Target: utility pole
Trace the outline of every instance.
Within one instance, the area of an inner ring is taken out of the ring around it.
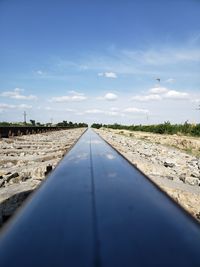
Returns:
[[[53,118],[50,118],[51,126],[53,123]]]
[[[23,114],[24,116],[24,124],[26,124],[26,120],[27,114],[25,110]]]

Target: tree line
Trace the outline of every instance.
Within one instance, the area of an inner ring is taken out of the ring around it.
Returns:
[[[183,124],[172,124],[168,121],[163,123],[154,125],[129,125],[129,126],[116,123],[115,124],[111,124],[105,125],[107,124],[96,123],[92,124],[91,128],[96,128],[98,129],[102,127],[113,129],[122,129],[126,130],[135,131],[149,132],[161,134],[178,134],[194,136],[200,136],[200,124],[192,124],[187,122],[187,121]]]
[[[5,122],[7,121],[0,122],[0,126],[2,127],[15,126],[26,126],[47,127],[60,127],[73,128],[77,128],[88,127],[88,124],[83,122],[79,122],[79,123],[76,122],[74,123],[70,121],[68,122],[65,120],[61,122],[55,123],[57,124],[47,123],[43,123],[37,122],[34,120],[30,120],[30,122],[25,122],[27,123],[21,122]]]

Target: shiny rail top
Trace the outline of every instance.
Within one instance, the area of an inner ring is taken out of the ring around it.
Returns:
[[[14,219],[2,233],[0,244],[0,266],[6,267],[11,266],[41,266],[98,267],[169,266],[196,266],[200,267],[200,230],[199,225],[170,199],[96,134],[92,130],[88,130],[62,161]]]

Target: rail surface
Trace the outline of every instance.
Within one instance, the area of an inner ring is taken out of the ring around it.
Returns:
[[[31,134],[41,133],[51,131],[55,131],[63,129],[68,129],[70,128],[62,127],[54,127],[36,126],[0,126],[0,138],[6,138],[14,136],[18,136],[22,135]]]
[[[128,162],[96,134],[92,130],[88,130],[66,156],[43,184],[33,195],[26,204],[4,230],[1,235],[0,246],[0,266],[6,267],[15,266],[37,266],[104,267],[163,266],[193,266],[200,266],[200,227],[193,219]]]

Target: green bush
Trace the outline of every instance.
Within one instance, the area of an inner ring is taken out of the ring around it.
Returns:
[[[183,124],[172,124],[168,121],[161,124],[153,125],[132,125],[128,126],[126,125],[122,125],[115,123],[116,124],[103,125],[103,127],[108,128],[121,130],[122,129],[133,131],[137,131],[150,132],[160,134],[179,134],[193,136],[200,136],[200,124],[196,124],[196,125],[188,123],[187,121]],[[102,126],[102,124],[93,124],[92,127],[95,128],[101,128]]]

